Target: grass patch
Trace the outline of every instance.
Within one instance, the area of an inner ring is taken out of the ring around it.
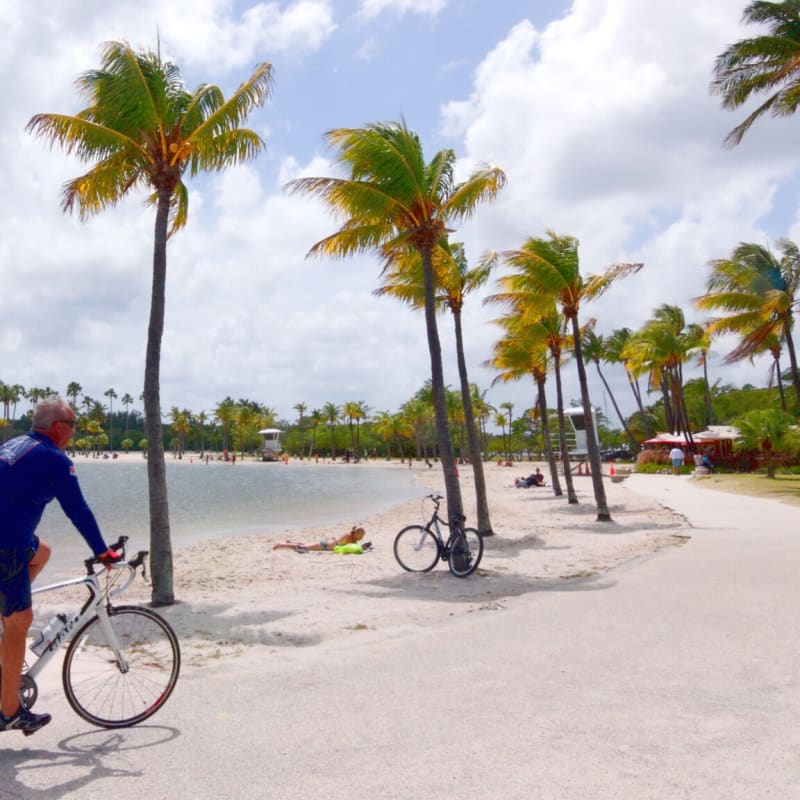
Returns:
[[[800,474],[779,474],[773,479],[769,479],[763,474],[715,474],[696,482],[699,487],[730,493],[775,499],[794,505],[800,506]]]

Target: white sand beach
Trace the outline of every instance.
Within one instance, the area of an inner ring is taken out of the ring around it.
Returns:
[[[466,579],[453,578],[444,562],[425,575],[402,571],[393,554],[393,538],[403,526],[423,521],[432,508],[415,500],[366,519],[344,519],[332,526],[210,541],[175,551],[175,606],[163,610],[181,637],[185,666],[191,670],[257,646],[348,646],[353,638],[395,637],[410,629],[434,626],[443,620],[501,607],[511,598],[554,585],[598,575],[655,550],[684,543],[687,532],[686,520],[652,501],[627,490],[626,483],[605,482],[613,522],[597,523],[590,477],[577,475],[575,482],[580,504],[568,505],[566,495],[555,497],[550,487],[517,489],[513,478],[530,474],[535,466],[527,462],[508,467],[488,464],[484,467],[494,536],[485,539],[485,554],[476,575]],[[273,543],[286,539],[314,542],[344,533],[357,523],[363,526],[374,549],[361,555],[273,550]],[[429,470],[423,462],[413,462],[412,468],[420,484],[443,494],[443,477],[438,465]],[[472,467],[460,467],[462,495],[468,520],[476,520]],[[37,616],[48,617],[61,599],[51,592],[37,608]],[[149,589],[140,581],[124,597],[147,602]],[[407,476],[408,466],[398,461],[368,463]],[[330,469],[361,469],[361,465],[328,462]],[[309,462],[291,461],[283,468],[302,470]],[[235,468],[260,468],[257,464],[241,462]]]

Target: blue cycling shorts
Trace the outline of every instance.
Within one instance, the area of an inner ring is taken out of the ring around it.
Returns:
[[[7,617],[14,613],[27,610],[32,606],[31,586],[28,565],[38,549],[38,538],[35,539],[35,548],[8,548],[0,549],[0,617]]]

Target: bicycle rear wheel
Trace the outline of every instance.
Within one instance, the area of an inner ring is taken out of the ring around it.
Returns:
[[[450,542],[449,567],[452,574],[458,577],[465,577],[471,574],[477,569],[483,554],[484,545],[483,540],[478,531],[472,528],[466,528],[454,533]]]
[[[427,528],[419,525],[412,525],[401,530],[397,535],[394,541],[394,553],[398,562],[403,569],[413,572],[428,572],[435,566],[440,557],[440,552],[438,540]]]
[[[118,728],[132,726],[152,716],[167,700],[176,684],[180,668],[180,650],[176,634],[163,618],[146,608],[135,606],[122,606],[109,609],[109,619],[128,667],[123,671],[113,650],[107,642],[98,617],[94,617],[75,634],[67,649],[62,667],[62,682],[68,701],[77,714],[90,723],[105,728]]]

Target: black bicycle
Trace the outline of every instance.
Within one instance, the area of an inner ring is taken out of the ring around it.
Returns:
[[[439,560],[447,561],[452,574],[458,577],[466,577],[476,570],[482,557],[484,547],[483,540],[476,529],[462,527],[466,519],[463,515],[454,515],[449,525],[438,514],[443,497],[435,493],[423,498],[423,504],[427,499],[433,502],[434,508],[431,518],[426,525],[411,525],[404,528],[397,534],[394,543],[394,554],[401,567],[409,572],[429,572]],[[440,525],[449,528],[449,535],[446,542],[442,535]]]

